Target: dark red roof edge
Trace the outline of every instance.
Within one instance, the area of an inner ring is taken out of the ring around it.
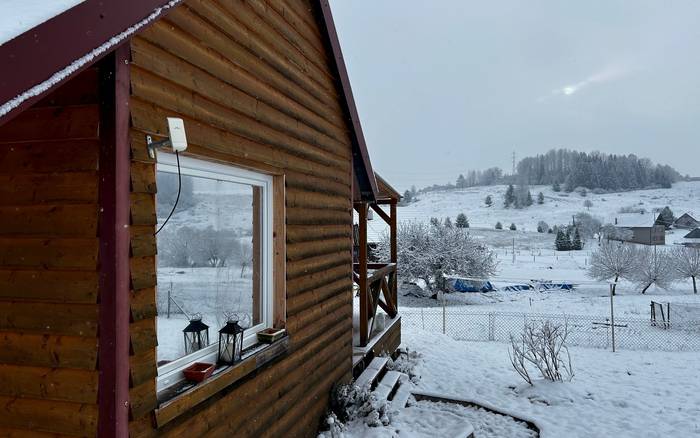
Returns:
[[[167,0],[87,0],[29,30],[0,46],[0,65],[12,67],[0,69],[0,105],[4,105],[19,96],[49,80],[52,76],[149,16],[158,8],[166,7],[171,3]],[[60,81],[33,96],[26,96],[19,106],[0,116],[0,124],[4,123],[39,99],[50,90],[98,60],[112,50],[107,50],[81,66]],[[176,0],[173,5],[181,1]]]
[[[337,71],[340,79],[343,96],[352,127],[352,132],[355,142],[353,149],[353,163],[355,174],[363,200],[374,201],[378,196],[378,188],[361,125],[357,109],[352,91],[339,40],[335,26],[329,2],[325,0],[318,1],[321,10],[327,37],[333,53]]]

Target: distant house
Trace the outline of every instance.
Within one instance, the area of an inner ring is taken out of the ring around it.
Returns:
[[[664,245],[666,228],[663,224],[656,223],[652,225],[648,225],[650,221],[647,217],[636,214],[634,215],[626,215],[616,219],[616,233],[607,237],[611,239],[615,240],[646,245]]]
[[[674,223],[674,227],[677,228],[688,229],[692,230],[700,227],[700,221],[696,220],[690,214],[686,213],[677,219]]]
[[[685,235],[683,240],[682,245],[689,247],[700,248],[700,228],[696,228],[690,232],[686,235]]]

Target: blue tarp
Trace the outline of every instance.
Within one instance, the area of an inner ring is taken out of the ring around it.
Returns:
[[[467,280],[459,279],[455,279],[452,287],[455,291],[460,292],[486,292],[495,291],[495,289],[490,282],[486,281],[484,282]]]
[[[532,286],[528,284],[516,284],[514,285],[510,285],[503,288],[504,291],[509,291],[513,292],[531,290]]]
[[[574,289],[574,285],[570,283],[540,283],[539,285],[539,289],[542,290],[572,290]]]

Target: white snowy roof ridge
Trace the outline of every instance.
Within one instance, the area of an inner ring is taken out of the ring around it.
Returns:
[[[34,86],[10,100],[0,105],[0,118],[27,100],[36,96],[40,95],[59,83],[78,70],[92,62],[95,58],[107,52],[134,34],[140,29],[155,20],[167,10],[179,4],[182,0],[171,0],[165,5],[158,7],[147,17],[118,34],[114,36],[104,43],[72,62],[64,68],[52,75],[44,81]]]

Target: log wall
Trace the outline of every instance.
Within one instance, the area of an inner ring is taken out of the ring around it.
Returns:
[[[133,39],[131,73],[132,172],[131,311],[131,436],[314,436],[334,382],[351,377],[352,358],[351,207],[351,137],[330,52],[318,23],[319,13],[307,0],[191,0],[180,6]],[[167,115],[184,118],[189,144],[187,154],[286,177],[286,324],[290,337],[290,353],[157,430],[152,422],[156,406],[156,332],[155,328],[156,246],[152,235],[155,223],[155,165],[146,155],[145,135],[164,136]]]
[[[82,73],[0,128],[0,436],[95,436],[97,431],[98,353],[98,185],[99,128],[98,72],[93,68]]]

